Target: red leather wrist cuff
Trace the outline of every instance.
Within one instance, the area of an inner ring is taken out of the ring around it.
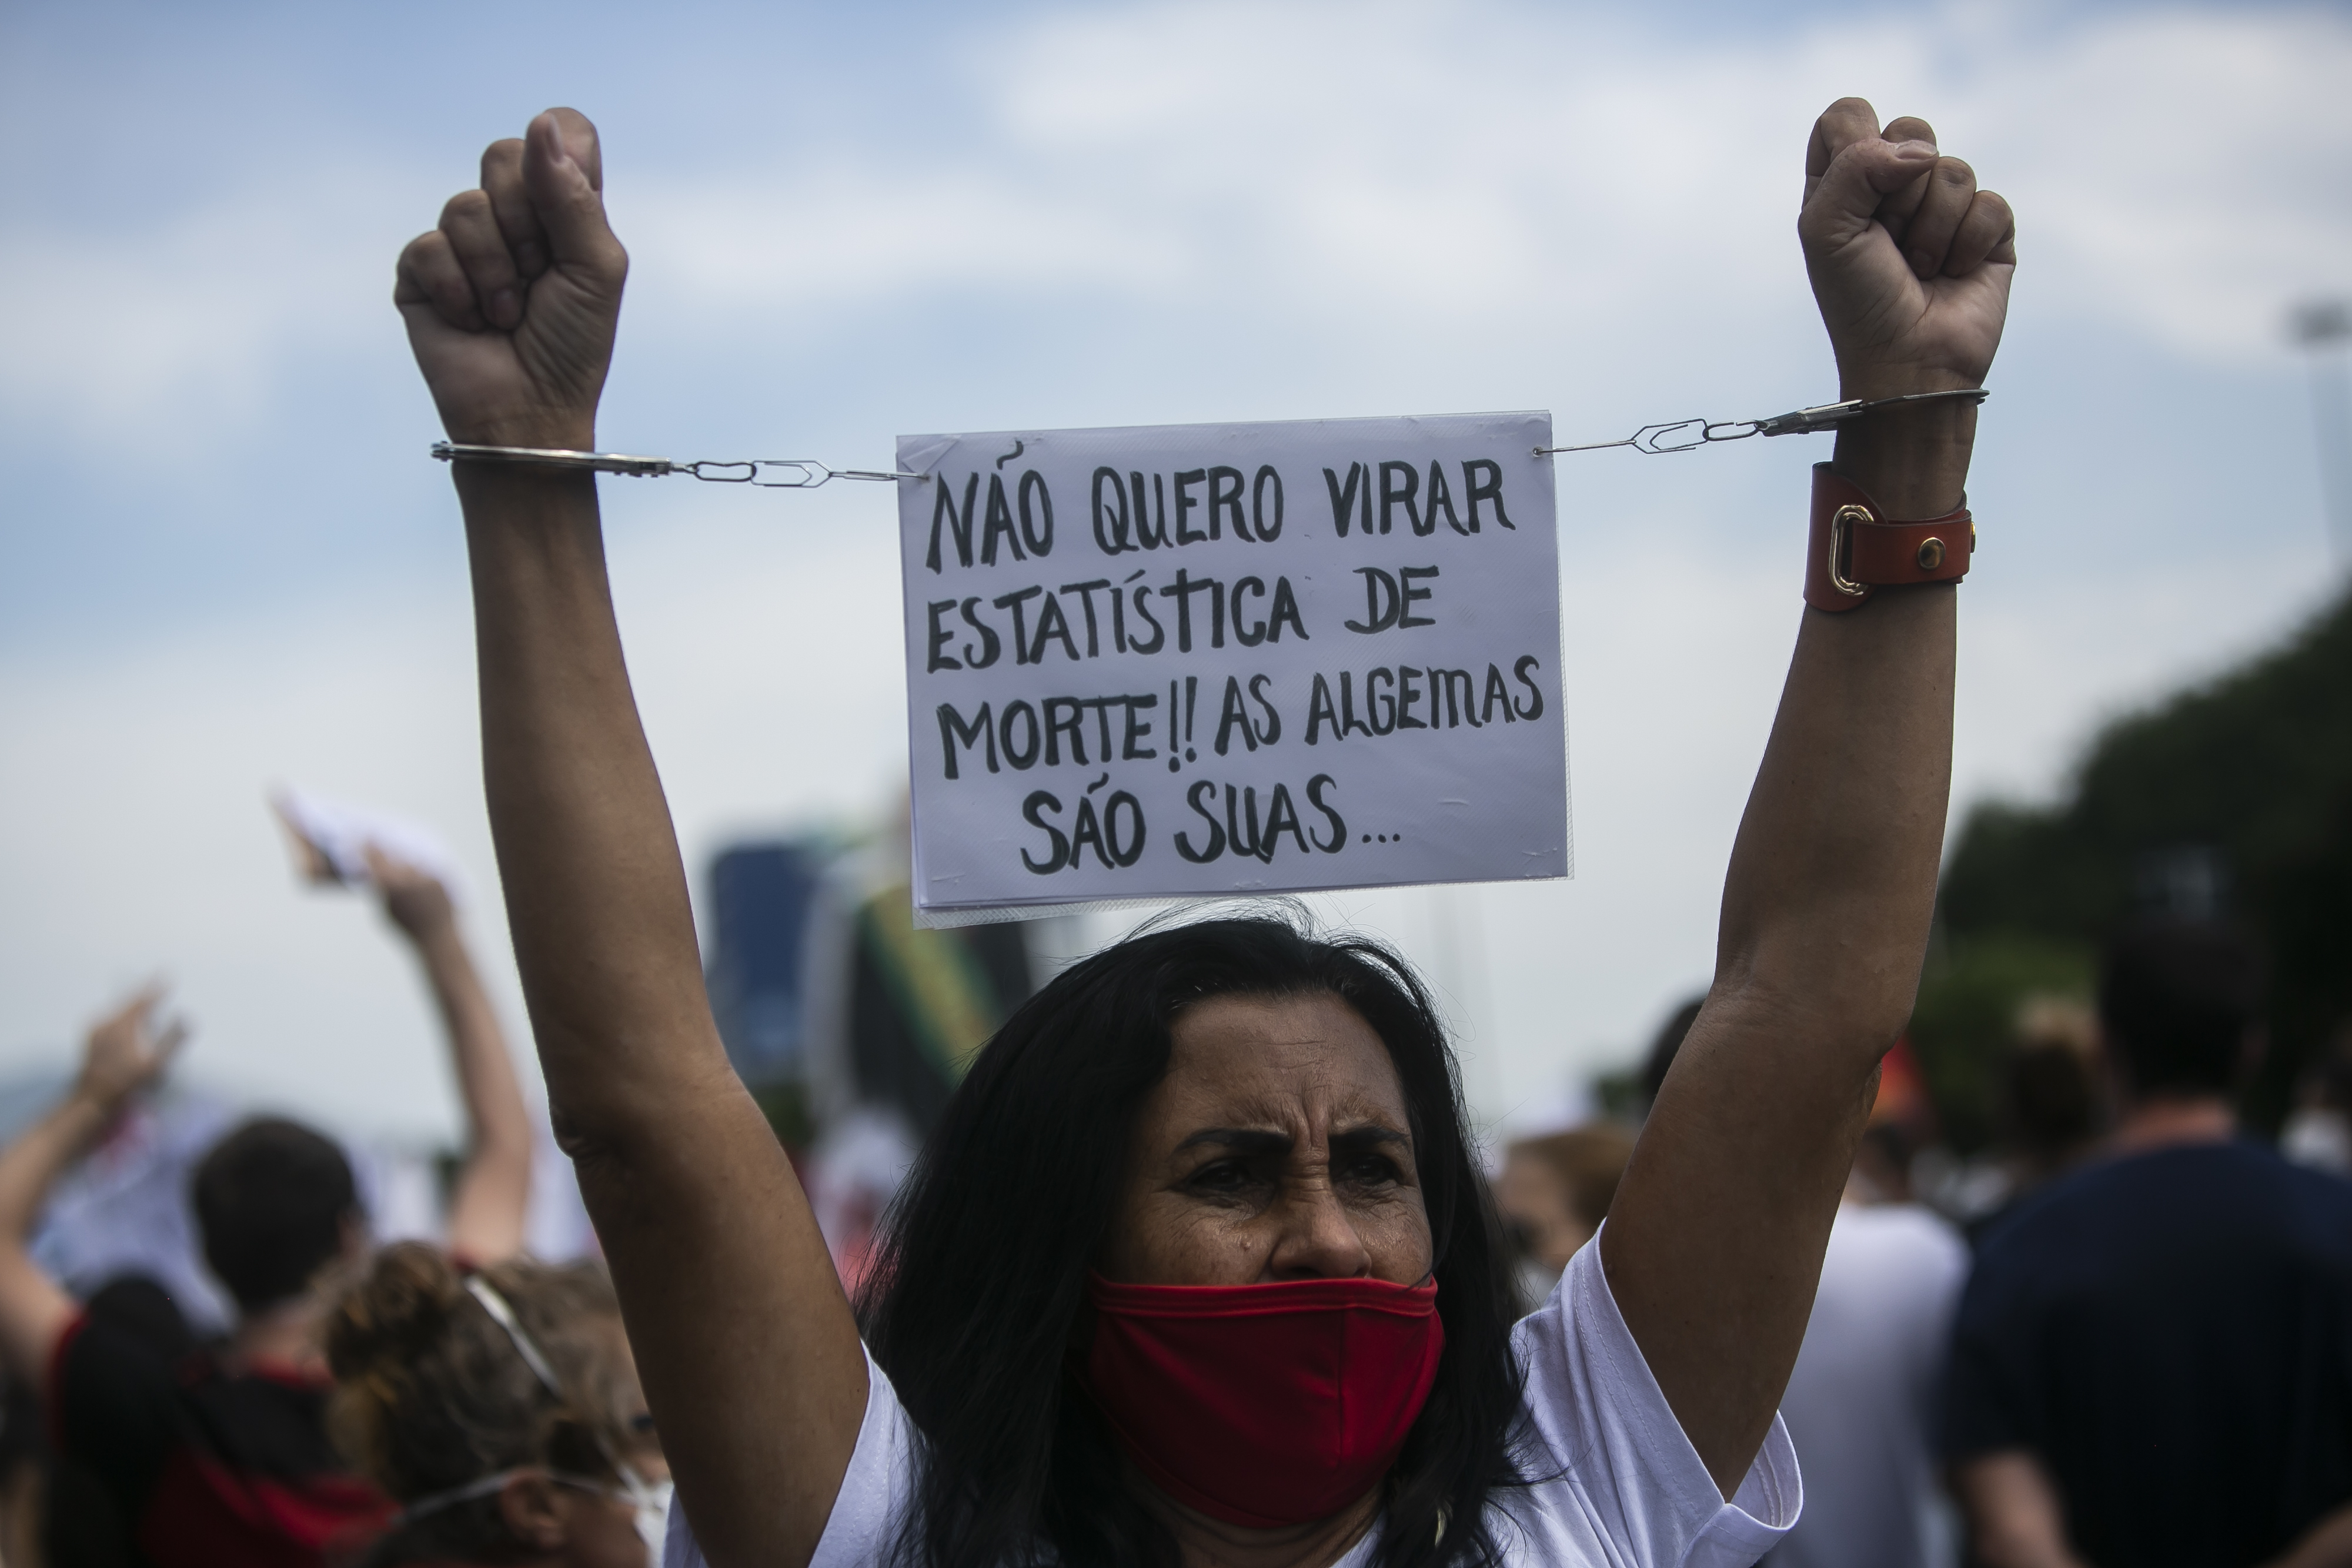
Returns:
[[[1969,569],[1975,541],[1974,521],[1965,506],[1939,518],[1911,522],[1891,521],[1864,490],[1835,474],[1827,463],[1814,465],[1805,599],[1813,608],[1833,612],[1853,610],[1867,602],[1876,589],[1961,580]]]

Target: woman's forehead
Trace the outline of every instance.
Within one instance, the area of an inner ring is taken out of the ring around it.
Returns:
[[[1235,1125],[1287,1124],[1306,1115],[1341,1123],[1370,1119],[1403,1125],[1406,1111],[1402,1085],[1387,1049],[1371,1027],[1346,1001],[1327,992],[1282,997],[1231,996],[1212,998],[1187,1009],[1174,1020],[1170,1071],[1155,1097],[1165,1109],[1184,1115],[1213,1114]]]

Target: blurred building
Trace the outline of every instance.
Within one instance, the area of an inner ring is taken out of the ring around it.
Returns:
[[[811,837],[730,846],[712,861],[706,926],[707,977],[714,1014],[730,1059],[794,1160],[845,1282],[855,1287],[864,1271],[876,1225],[977,1051],[1038,984],[1029,922],[1008,922],[936,931],[915,927],[903,843],[850,846],[835,839]]]
[[[808,967],[804,952],[826,868],[835,855],[813,841],[742,845],[721,852],[712,862],[709,881],[707,988],[719,1032],[736,1071],[757,1095],[789,1148],[809,1141],[805,1103],[778,1099],[779,1092],[797,1094],[804,1082],[808,1007],[803,979]]]

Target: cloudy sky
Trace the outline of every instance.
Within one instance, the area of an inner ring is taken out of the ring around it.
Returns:
[[[498,138],[552,102],[578,106],[604,129],[610,207],[635,260],[602,436],[620,450],[883,464],[897,433],[1548,407],[1563,438],[1605,439],[1653,419],[1760,415],[1835,394],[1791,230],[1809,122],[1841,93],[1924,117],[2019,210],[2023,263],[1970,488],[1984,546],[1965,595],[1958,799],[2050,792],[2100,718],[2281,635],[2333,581],[2303,372],[2280,328],[2292,301],[2352,290],[2352,18],[2343,6],[1378,5],[145,6],[18,2],[0,23],[0,1073],[63,1062],[80,1023],[121,987],[164,971],[200,1025],[192,1073],[358,1129],[427,1137],[451,1126],[448,1091],[415,982],[363,907],[293,889],[260,797],[282,779],[435,822],[471,872],[471,918],[517,1020],[479,795],[464,559],[446,474],[423,455],[436,429],[387,300],[393,257]],[[1718,881],[1795,627],[1805,468],[1827,443],[1790,439],[1670,459],[1595,453],[1558,467],[1578,877],[1570,883],[1339,900],[1431,964],[1462,1021],[1480,1109],[1524,1117],[1572,1073],[1621,1059],[1708,967]],[[604,489],[617,593],[642,703],[692,863],[740,833],[875,816],[904,774],[892,498],[844,486],[805,497],[614,479]]]

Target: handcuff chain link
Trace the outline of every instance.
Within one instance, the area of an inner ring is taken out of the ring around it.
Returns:
[[[1646,425],[1621,440],[1533,449],[1538,456],[1626,447],[1652,455],[1692,451],[1709,444],[1828,430],[1881,409],[1934,401],[1963,398],[1980,404],[1990,393],[1980,387],[1907,394],[1876,399],[1859,399],[1803,408],[1758,419],[1716,422],[1695,418]]]

